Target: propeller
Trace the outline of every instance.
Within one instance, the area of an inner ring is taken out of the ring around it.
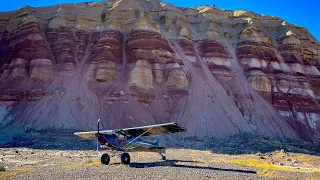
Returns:
[[[97,151],[99,151],[99,139],[100,131],[99,133],[100,127],[100,117],[97,122],[97,135],[96,133],[97,139]]]
[[[97,122],[97,131],[99,135],[100,122],[100,117]]]

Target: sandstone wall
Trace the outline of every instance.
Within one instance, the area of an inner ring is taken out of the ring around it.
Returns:
[[[41,8],[24,7],[15,11],[0,14],[0,103],[1,111],[0,122],[2,129],[11,124],[19,125],[28,128],[74,128],[86,130],[95,129],[97,119],[101,117],[103,128],[109,129],[169,122],[178,122],[188,128],[187,136],[224,136],[240,132],[251,132],[276,137],[302,138],[308,140],[320,139],[320,54],[319,43],[305,28],[293,25],[277,17],[259,15],[248,11],[239,11],[221,10],[211,6],[203,6],[196,8],[181,8],[159,1],[134,0],[108,1],[109,2],[91,3],[67,4]]]

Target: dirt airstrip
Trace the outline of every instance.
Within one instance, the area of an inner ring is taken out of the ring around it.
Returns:
[[[170,146],[167,150],[167,160],[163,161],[160,155],[154,153],[136,152],[130,153],[131,159],[130,165],[122,165],[119,156],[111,158],[110,165],[102,165],[100,162],[100,156],[104,153],[110,153],[109,151],[101,150],[97,152],[95,149],[95,142],[82,140],[68,132],[36,132],[9,134],[2,132],[0,135],[0,179],[110,179],[271,179],[294,179],[313,180],[320,179],[320,158],[318,149],[316,145],[303,142],[285,141],[276,140],[266,137],[249,134],[241,134],[222,139],[213,139],[179,138],[172,136],[164,136],[163,140],[164,144]]]
[[[320,157],[316,156],[290,153],[279,151],[267,154],[233,155],[218,154],[210,151],[179,149],[170,148],[167,152],[167,160],[164,162],[158,154],[137,152],[131,153],[131,165],[122,165],[118,156],[112,158],[110,165],[101,165],[99,159],[100,155],[105,152],[100,151],[88,150],[83,151],[75,150],[44,150],[24,148],[0,148],[1,163],[6,171],[0,172],[0,178],[17,179],[267,179],[271,178],[278,179],[320,179]]]

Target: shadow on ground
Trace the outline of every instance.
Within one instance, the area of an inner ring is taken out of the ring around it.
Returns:
[[[178,164],[179,162],[196,163],[198,162],[194,161],[190,161],[172,160],[167,160],[165,161],[154,162],[146,163],[130,163],[130,167],[135,168],[143,168],[162,167],[174,167],[185,168],[200,169],[213,170],[218,171],[222,171],[239,173],[256,174],[256,173],[257,172],[248,170],[230,169],[221,168],[209,167],[198,166],[186,165]]]

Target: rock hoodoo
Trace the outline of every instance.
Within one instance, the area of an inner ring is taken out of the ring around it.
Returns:
[[[100,117],[103,128],[108,129],[177,121],[188,128],[187,136],[224,136],[242,132],[251,132],[274,137],[299,138],[307,140],[320,140],[320,46],[318,41],[304,28],[289,23],[277,17],[260,15],[247,11],[220,10],[213,6],[203,6],[196,8],[182,8],[156,0],[110,0],[105,2],[91,3],[66,4],[40,8],[24,7],[15,11],[0,14],[0,128],[16,125],[26,128],[74,128],[86,130],[95,129],[96,120]]]

